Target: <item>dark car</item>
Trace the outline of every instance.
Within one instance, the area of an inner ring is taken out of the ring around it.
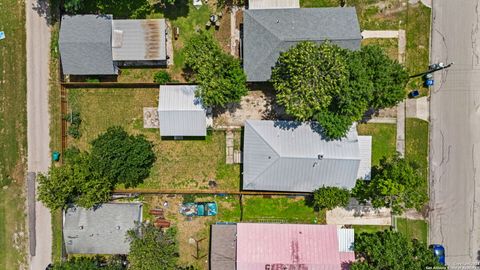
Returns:
[[[437,259],[440,264],[445,265],[445,249],[442,245],[438,244],[434,244],[429,247],[433,250],[434,255]]]

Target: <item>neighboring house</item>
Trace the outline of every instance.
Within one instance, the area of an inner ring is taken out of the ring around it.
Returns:
[[[64,214],[63,232],[65,249],[68,254],[128,254],[131,245],[127,239],[127,231],[136,228],[136,222],[142,222],[142,204],[136,203],[107,203],[101,205],[97,208],[89,209],[74,206],[67,209]]]
[[[160,133],[161,137],[181,137],[198,136],[202,137],[206,136],[206,130],[208,126],[211,126],[212,120],[209,109],[205,108],[202,103],[200,98],[196,97],[195,94],[197,87],[196,85],[162,85],[160,87],[158,113],[159,117]]]
[[[243,161],[243,190],[252,190],[310,192],[324,185],[340,187],[350,189],[354,187],[356,180],[360,178],[369,179],[371,166],[371,137],[357,136],[356,125],[351,127],[345,137],[339,140],[327,140],[321,134],[321,127],[315,122],[275,121],[253,120],[245,121]]]
[[[355,8],[299,8],[277,9],[255,9],[245,10],[244,14],[243,41],[243,64],[245,72],[247,76],[247,81],[254,82],[259,82],[268,81],[271,76],[271,70],[275,65],[280,53],[286,51],[291,47],[302,41],[309,41],[320,43],[328,40],[344,48],[352,50],[360,49],[361,35]],[[261,0],[264,1],[274,1],[272,0]]]
[[[212,225],[211,234],[210,257],[210,270],[281,270],[285,269],[306,270],[335,270],[348,269],[348,265],[356,259],[353,251],[354,239],[354,229],[340,229],[335,225],[287,224],[243,223],[236,224],[218,224]]]
[[[296,8],[300,8],[299,0],[249,0],[248,3],[248,9],[279,9]]]
[[[70,16],[66,15],[62,17],[59,39],[60,56],[63,74],[68,75],[118,75],[118,67],[131,65],[136,66],[150,65],[155,66],[166,65],[167,61],[166,42],[166,24],[164,19],[144,20],[113,20],[113,15],[78,15]]]

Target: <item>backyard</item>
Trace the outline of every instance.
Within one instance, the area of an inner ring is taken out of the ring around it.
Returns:
[[[0,148],[0,269],[19,269],[26,266],[27,239],[24,188],[24,181],[26,166],[26,133],[26,70],[25,41],[26,37],[25,28],[25,8],[23,2],[11,0],[0,0],[0,5],[2,9],[0,13],[0,30],[5,32],[6,38],[0,41]]]
[[[159,89],[68,89],[68,100],[69,112],[79,112],[82,120],[80,128],[81,137],[77,139],[69,138],[69,146],[74,146],[87,151],[90,142],[109,127],[117,125],[123,127],[129,132],[135,134],[142,134],[153,143],[157,158],[150,175],[139,188],[156,189],[179,189],[202,190],[209,189],[209,181],[215,180],[217,190],[238,190],[240,183],[240,165],[225,165],[226,146],[225,131],[209,131],[205,139],[179,140],[160,139],[158,128],[148,129],[143,128],[143,107],[157,107]]]

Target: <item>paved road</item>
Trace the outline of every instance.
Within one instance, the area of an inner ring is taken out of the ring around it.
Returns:
[[[45,8],[46,4],[46,0],[26,0],[27,54],[27,115],[28,127],[27,131],[28,151],[28,172],[46,172],[50,166],[49,131],[49,123],[48,100],[49,58],[50,30],[45,17],[46,12]],[[51,262],[51,248],[52,244],[51,221],[50,211],[37,201],[35,205],[36,224],[35,228],[36,232],[36,243],[35,256],[31,257],[30,270],[44,270],[47,265]]]
[[[431,184],[430,243],[442,243],[446,247],[447,263],[451,265],[451,269],[458,269],[466,264],[471,266],[463,269],[474,269],[471,264],[479,261],[480,241],[480,182],[478,168],[480,168],[480,44],[479,20],[480,5],[479,0],[433,0],[432,49],[431,56],[432,62],[455,63],[450,69],[435,73],[436,84],[431,95],[430,116],[431,114],[430,155]]]

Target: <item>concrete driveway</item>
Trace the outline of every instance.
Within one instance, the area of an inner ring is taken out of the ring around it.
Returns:
[[[474,264],[478,263],[478,256],[480,249],[480,219],[479,210],[480,182],[477,168],[480,164],[480,47],[479,18],[480,4],[478,0],[434,0],[433,5],[433,20],[431,62],[456,63],[450,68],[434,74],[436,84],[431,94],[430,104],[430,200],[430,242],[443,244],[446,249],[446,261],[451,269],[475,269]]]

